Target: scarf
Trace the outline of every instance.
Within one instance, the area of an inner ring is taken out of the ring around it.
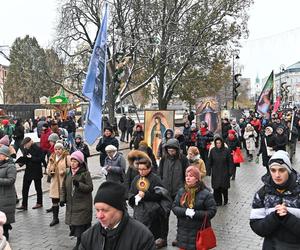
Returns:
[[[206,135],[207,129],[208,128],[203,127],[205,128],[200,128],[201,133],[202,137],[204,135]]]
[[[73,176],[76,174],[80,167],[79,166],[75,169],[71,168],[72,173],[72,177]]]
[[[194,208],[195,204],[195,198],[196,194],[200,189],[200,183],[198,182],[194,185],[196,186],[188,187],[186,183],[184,187],[185,190],[185,193],[181,196],[180,201],[180,205],[184,207],[193,208]]]

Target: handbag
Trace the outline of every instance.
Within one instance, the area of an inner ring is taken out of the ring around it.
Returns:
[[[217,246],[216,241],[216,237],[214,232],[211,226],[208,226],[207,228],[207,218],[208,216],[206,212],[203,223],[201,227],[197,233],[196,240],[196,249],[199,250],[205,250],[214,248]]]
[[[238,164],[244,162],[244,158],[242,152],[238,146],[235,151],[234,149],[232,153],[233,157],[233,160],[234,164]]]

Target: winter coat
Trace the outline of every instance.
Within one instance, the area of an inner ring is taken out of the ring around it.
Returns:
[[[130,142],[130,149],[132,149],[132,145],[134,149],[138,149],[139,145],[139,144],[143,139],[144,141],[144,131],[135,131],[134,130],[133,135]]]
[[[71,148],[70,150],[70,154],[71,154],[76,151],[81,151],[83,153],[84,157],[84,160],[87,164],[87,158],[90,157],[90,153],[88,145],[83,142],[80,142],[79,144],[75,142]]]
[[[139,176],[139,173],[137,169],[135,169],[133,165],[130,165],[128,168],[127,173],[126,171],[124,185],[127,191],[129,192],[131,185],[134,179],[138,174]]]
[[[68,165],[70,164],[68,158],[68,153],[64,152],[57,162],[56,158],[56,154],[54,153],[50,156],[47,168],[47,174],[52,177],[51,178],[49,194],[49,197],[59,199],[60,197],[61,188],[63,183]],[[54,174],[51,173],[55,172],[54,173]]]
[[[222,138],[225,138],[223,139],[227,138],[228,134],[228,132],[231,128],[232,130],[231,124],[229,123],[222,123]]]
[[[18,120],[15,126],[15,128],[13,132],[13,136],[12,136],[15,141],[22,141],[24,138],[24,127],[20,122],[19,120]]]
[[[134,120],[130,119],[127,119],[126,124],[126,130],[129,132],[133,131],[134,125],[135,127],[135,124]]]
[[[109,145],[113,145],[114,146],[118,149],[119,149],[119,143],[117,139],[114,137],[112,136],[108,137],[105,136],[101,137],[96,147],[96,149],[99,153],[100,151],[100,165],[103,166],[104,166],[105,159],[107,156],[107,154],[105,150],[105,147]]]
[[[126,165],[126,161],[123,156],[120,152],[116,152],[116,153],[111,159],[108,155],[105,160],[104,166],[108,172],[106,178],[107,181],[112,181],[116,182],[123,183],[125,178]],[[109,166],[109,170],[108,168]]]
[[[212,132],[207,130],[206,130],[205,134],[201,134],[201,130],[199,130],[197,134],[197,148],[198,148],[200,152],[209,150],[210,143],[213,141],[213,137],[214,137]]]
[[[143,197],[136,207],[135,202],[135,195],[137,195],[139,191],[137,188],[137,183],[140,178],[140,175],[137,175],[132,182],[128,196],[129,205],[133,208],[133,218],[141,222],[145,225],[150,229],[153,221],[159,219],[159,215],[162,214],[162,210],[159,204],[160,200],[162,199],[162,195],[155,193],[154,187],[163,187],[162,183],[159,177],[155,173],[150,172],[145,178],[149,181],[150,185],[148,190],[145,193],[144,199]]]
[[[231,153],[229,149],[223,146],[219,149],[220,148],[215,147],[211,150],[208,159],[207,166],[210,171],[212,178],[211,176],[212,188],[215,189],[222,188],[226,188],[226,189],[230,188],[230,176],[232,172],[232,169],[233,165]]]
[[[78,170],[73,177],[71,169],[68,169],[64,179],[61,191],[60,200],[66,203],[66,210],[65,223],[70,226],[72,225],[76,226],[90,224],[92,220],[93,210],[92,193],[93,189],[93,185],[90,173],[87,169],[84,163]],[[73,180],[77,180],[79,182],[79,186],[77,187],[73,185]]]
[[[286,151],[286,146],[288,142],[288,137],[285,133],[281,134],[275,133],[275,137],[274,135],[275,141],[275,145],[274,149],[275,151],[282,150]]]
[[[0,239],[0,250],[12,250],[9,243],[6,239],[4,235],[2,239]]]
[[[183,134],[179,134],[181,135],[175,137],[178,141],[180,146],[180,150],[183,155],[187,155],[187,147]]]
[[[239,147],[240,149],[241,145],[239,139],[235,136],[236,137],[232,140],[231,140],[227,137],[225,141],[226,145],[227,145],[229,150],[230,150],[232,158],[233,156],[232,152],[233,154],[233,150],[234,151]],[[239,164],[234,164],[234,165],[239,167],[241,165]],[[233,157],[232,159],[233,162]]]
[[[122,116],[119,121],[119,122],[118,126],[121,131],[126,131],[126,125],[127,121],[126,116]]]
[[[246,141],[246,146],[247,150],[252,151],[256,150],[255,149],[255,145],[257,134],[255,130],[251,130],[249,131],[245,130],[244,134],[244,138]]]
[[[162,158],[159,164],[159,174],[162,180],[164,186],[169,192],[172,198],[176,196],[178,190],[182,187],[185,179],[185,171],[188,166],[188,162],[187,157],[180,153],[179,142],[175,139],[169,139],[165,147],[166,149],[170,146],[177,149],[177,154],[175,157],[171,157],[168,153]]]
[[[26,167],[25,171],[24,178],[25,179],[29,180],[40,179],[43,177],[42,168],[42,163],[44,159],[44,154],[40,148],[36,143],[33,143],[31,147],[28,149],[24,149],[24,156]],[[30,153],[31,157],[27,157]]]
[[[11,159],[10,160],[4,161],[0,163],[0,211],[4,212],[6,214],[7,220],[6,224],[9,224],[15,222],[15,217],[16,197],[15,184],[16,176],[17,174],[15,165]]]
[[[256,121],[252,120],[250,123],[253,127],[257,133],[258,136],[258,134],[261,130],[261,123],[259,119],[255,120]]]
[[[39,138],[40,138],[40,137],[42,130],[43,125],[47,123],[46,120],[45,116],[44,118],[43,116],[41,119],[37,124],[37,134]]]
[[[168,140],[172,138],[174,138],[174,131],[171,129],[166,129],[164,133],[163,137],[158,147],[157,156],[159,158],[163,157],[166,152],[165,151],[165,146]],[[170,138],[167,138],[167,132],[171,132],[172,133]]]
[[[177,236],[176,238],[178,242],[177,247],[182,248],[186,250],[196,250],[195,241],[196,243],[196,236],[198,231],[201,227],[206,214],[207,214],[207,221],[208,221],[207,225],[210,225],[210,221],[215,215],[217,210],[215,201],[212,195],[208,189],[202,188],[196,193],[195,198],[195,206],[193,207],[195,214],[192,219],[185,214],[187,207],[180,204],[180,200],[185,192],[185,188],[181,188],[178,192],[174,201],[172,209],[178,220],[177,225]]]
[[[300,174],[293,171],[289,177],[290,183],[283,193],[279,193],[271,180],[271,176],[266,174],[262,178],[264,185],[259,191],[255,193],[252,204],[252,208],[250,216],[250,225],[253,231],[260,236],[264,238],[263,250],[276,249],[283,249],[285,250],[300,249],[300,218],[299,214],[300,208],[299,198],[300,192]],[[279,217],[274,210],[275,205],[285,203],[288,210],[287,216]]]
[[[186,144],[189,145],[190,143],[191,130],[190,126],[184,126],[183,130],[183,134],[185,139]]]
[[[275,143],[275,139],[273,134],[266,136],[265,134],[261,134],[261,140],[259,152],[258,154],[262,154],[262,158],[263,166],[267,167],[268,165],[269,160],[271,157],[272,156],[268,156],[267,147],[267,146],[269,147],[274,149],[276,145]],[[267,142],[267,145],[266,144]]]
[[[121,220],[119,224],[116,229],[110,230],[105,230],[99,222],[89,229],[82,234],[79,250],[98,250],[102,249],[127,250],[155,250],[154,238],[152,234],[147,227],[140,222],[130,217],[127,212],[124,212]]]
[[[49,128],[45,129],[47,130],[41,132],[40,139],[40,147],[44,152],[48,152],[51,146],[48,140],[49,136],[52,134],[52,130]]]

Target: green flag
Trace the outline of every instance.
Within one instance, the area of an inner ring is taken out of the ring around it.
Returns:
[[[271,106],[273,101],[273,92],[274,76],[274,72],[272,71],[266,82],[258,99],[256,105],[256,110],[259,114],[263,115],[267,115],[267,118],[269,118]]]

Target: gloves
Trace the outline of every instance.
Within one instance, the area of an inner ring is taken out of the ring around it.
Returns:
[[[79,182],[75,179],[73,179],[73,184],[75,187],[79,187]]]
[[[187,216],[191,218],[192,219],[195,214],[195,213],[194,209],[187,208],[185,213],[186,215]]]
[[[31,154],[28,153],[26,156],[27,158],[31,158],[32,157]]]
[[[135,205],[138,206],[138,204],[141,200],[142,199],[140,195],[139,197],[138,193],[135,197]]]
[[[64,201],[60,201],[59,205],[61,206],[59,207],[64,207],[65,203]]]
[[[101,171],[103,175],[107,176],[106,175],[108,174],[108,170],[107,172],[106,167],[102,167]]]

